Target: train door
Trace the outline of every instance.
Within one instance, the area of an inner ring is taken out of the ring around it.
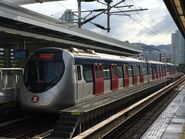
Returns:
[[[103,65],[101,65],[103,64],[99,65],[99,74],[100,88],[100,95],[103,95],[104,91],[104,78],[103,69]]]
[[[161,66],[158,66],[158,69],[159,77],[160,79],[162,74],[161,67]]]
[[[110,66],[108,65],[104,65],[104,71],[103,69],[104,73],[104,92],[109,92],[111,89],[111,81],[110,76],[111,78],[110,73]]]
[[[164,77],[164,66],[161,66],[162,73],[162,77]]]
[[[136,65],[134,66],[135,65],[131,65],[132,69],[133,81],[132,82],[133,84],[137,84],[137,78],[136,69]]]
[[[140,65],[136,64],[135,67],[135,74],[138,80],[139,79],[140,81]],[[137,82],[137,83],[141,83],[139,82],[141,81]],[[135,81],[134,82],[135,84]]]
[[[84,84],[84,95],[87,96],[93,95],[93,88],[94,90],[93,85],[93,66],[89,64],[85,64],[87,65],[83,65],[83,75],[85,83]]]
[[[172,70],[170,64],[169,67],[169,75],[172,75]]]
[[[118,89],[118,76],[117,69],[117,65],[111,65],[111,69],[110,67],[111,71],[111,88],[113,91]]]
[[[77,79],[77,99],[83,98],[84,96],[84,81],[82,79],[82,69],[81,65],[77,65],[76,67]]]
[[[153,70],[152,65],[148,63],[146,67],[146,70],[144,78],[146,82],[149,82],[153,80]],[[149,80],[146,80],[147,79]]]
[[[93,65],[94,79],[94,94],[97,95],[102,95],[104,91],[104,85],[103,70],[103,66],[99,64],[95,64]]]
[[[123,66],[122,65],[118,65],[117,67],[118,77],[118,88],[123,88],[124,87],[123,74]]]
[[[158,79],[158,69],[156,65],[155,68],[155,73],[156,77],[155,75],[156,79]]]
[[[146,83],[150,82],[151,78],[152,80],[151,74],[152,76],[151,71],[151,64],[150,66],[147,62],[146,65],[144,62],[142,69],[143,67],[143,76],[144,80],[143,78],[144,81],[142,82]]]
[[[129,76],[128,69],[128,65],[124,64],[123,67],[123,76],[124,80],[123,78],[124,84],[124,86],[127,87],[129,86]]]
[[[139,65],[139,71],[140,79],[140,83],[143,83],[144,82],[144,78],[143,69],[142,65]]]
[[[166,67],[165,65],[164,68],[164,77],[166,77],[166,71],[167,73]]]
[[[132,86],[134,83],[134,76],[133,65],[129,65],[128,67],[129,79],[129,86]]]
[[[168,64],[167,70],[167,74],[169,77],[170,73],[170,66]]]
[[[152,66],[152,80],[155,80],[156,76],[156,70],[154,66]]]

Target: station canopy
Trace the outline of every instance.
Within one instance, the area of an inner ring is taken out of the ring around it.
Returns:
[[[166,5],[166,6],[168,9],[173,19],[181,32],[181,33],[185,39],[185,0],[164,0],[164,2]]]
[[[82,49],[91,49],[100,52],[122,55],[135,55],[140,53],[143,51],[140,49],[135,47],[128,43],[112,38],[84,29],[75,27],[74,24],[63,24],[61,20],[56,19],[46,16],[37,13],[26,9],[21,7],[17,5],[2,1],[0,1],[0,37],[3,38],[4,42],[15,43],[12,41],[20,40],[24,38],[22,36],[26,37],[26,41],[28,41],[31,43],[35,42],[35,47],[41,42],[46,42],[41,44],[44,46],[56,46],[68,48],[70,47],[74,47]]]
[[[3,0],[3,1],[16,4],[20,5],[25,4],[39,3],[47,2],[58,1],[64,1],[62,0]]]

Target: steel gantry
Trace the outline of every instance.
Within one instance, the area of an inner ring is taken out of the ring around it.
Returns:
[[[26,41],[33,42],[35,47],[38,43],[45,42],[44,46],[48,45],[48,46],[69,47],[74,47],[86,49],[92,49],[100,52],[104,52],[113,54],[128,55],[134,55],[142,52],[141,50],[136,48],[132,46],[128,43],[102,35],[83,29],[79,29],[79,28],[64,24],[60,24],[61,21],[53,18],[36,13],[25,9],[16,5],[1,1],[0,4],[0,36],[4,38],[4,40],[9,42],[14,41],[17,39],[23,39],[22,35]]]

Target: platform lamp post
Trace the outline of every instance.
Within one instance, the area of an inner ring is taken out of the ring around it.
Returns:
[[[81,2],[92,2],[97,0],[77,0],[78,4],[78,27],[81,28]]]

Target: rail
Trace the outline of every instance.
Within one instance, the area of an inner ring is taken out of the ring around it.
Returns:
[[[145,98],[128,107],[114,115],[100,123],[87,130],[73,138],[74,139],[79,139],[86,138],[90,139],[97,138],[101,138],[105,136],[112,131],[125,122],[130,118],[146,107],[151,104],[156,100],[175,87],[175,86],[184,81],[185,77],[182,78],[172,83],[156,92]]]
[[[17,138],[22,139],[29,138],[36,135],[37,134],[48,130],[51,129],[53,124],[55,123],[58,116],[54,114],[28,114],[21,117],[10,121],[6,121],[6,122],[0,124],[0,138]]]

